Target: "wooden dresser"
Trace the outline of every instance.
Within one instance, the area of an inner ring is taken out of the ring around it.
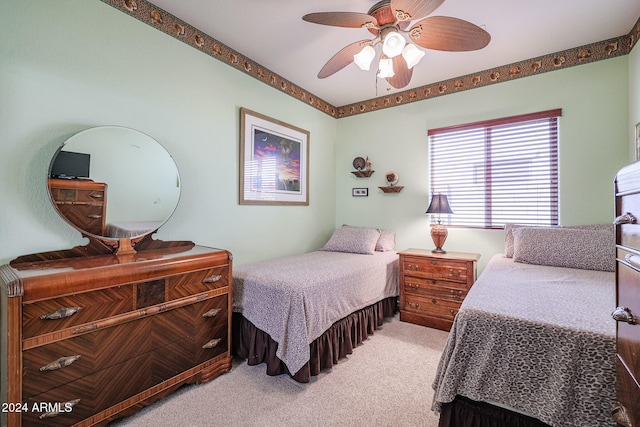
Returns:
[[[399,252],[400,320],[421,325],[444,330],[450,330],[455,316],[464,298],[476,279],[476,261],[480,258],[479,254],[453,252],[441,254],[434,253],[430,250],[412,248]]]
[[[104,237],[107,200],[107,184],[85,180],[49,179],[48,182],[49,191],[57,210],[66,218],[81,230],[93,234]]]
[[[150,241],[146,249],[144,240],[133,253],[86,256],[87,247],[21,257],[0,268],[2,348],[0,371],[3,401],[2,426],[33,426],[104,425],[110,420],[132,413],[175,390],[182,384],[208,381],[230,369],[232,256],[227,251],[194,245],[190,242]]]
[[[614,419],[622,426],[640,426],[640,388],[637,384],[640,380],[640,324],[640,223],[640,163],[636,162],[620,170],[615,181],[616,249],[616,303],[617,307],[611,315],[617,321],[616,376],[617,403],[612,413]]]

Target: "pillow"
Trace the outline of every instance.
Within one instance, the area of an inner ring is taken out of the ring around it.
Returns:
[[[504,240],[504,253],[505,257],[509,258],[513,258],[514,248],[514,244],[513,231],[515,228],[526,227],[531,227],[517,224],[505,224],[504,231],[505,231]]]
[[[380,230],[372,228],[344,226],[336,229],[331,237],[321,250],[323,251],[340,252],[363,254],[374,254],[377,242],[380,236]]]
[[[534,227],[536,226],[513,224],[505,224],[504,231],[505,229],[504,244],[504,255],[508,258],[512,258],[514,250],[513,230],[517,228],[530,227]],[[614,232],[613,224],[590,224],[586,225],[565,226],[559,228],[567,228],[580,229],[595,230],[608,231],[612,233]],[[536,228],[549,228],[552,226],[541,226]]]
[[[377,251],[383,252],[388,251],[393,251],[395,248],[395,232],[390,230],[380,229],[380,236],[376,244],[375,249]]]
[[[613,232],[597,229],[583,229],[564,227],[520,227],[513,230],[514,249],[513,258],[515,262],[592,270],[609,271],[615,271],[615,242]]]

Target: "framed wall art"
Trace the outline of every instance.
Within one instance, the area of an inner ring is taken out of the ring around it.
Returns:
[[[277,205],[309,205],[309,132],[286,123],[268,117],[241,107],[240,156],[240,204]]]

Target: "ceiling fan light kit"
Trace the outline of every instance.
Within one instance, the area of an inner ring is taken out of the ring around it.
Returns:
[[[413,44],[407,44],[403,50],[402,55],[406,62],[409,69],[411,69],[418,64],[421,59],[425,54],[425,52],[419,49]]]
[[[388,58],[381,58],[379,62],[379,67],[377,75],[380,78],[392,78],[395,74],[393,67],[393,63],[392,59]]]
[[[368,13],[348,12],[323,12],[311,13],[303,16],[303,20],[314,23],[332,26],[365,29],[375,36],[374,39],[355,42],[348,45],[336,53],[323,67],[318,74],[318,78],[327,78],[353,62],[362,70],[368,71],[377,53],[375,46],[382,45],[377,74],[378,78],[384,78],[393,87],[399,89],[409,85],[414,68],[426,53],[416,47],[445,51],[468,51],[482,49],[489,43],[491,37],[485,30],[469,22],[457,18],[442,16],[426,17],[411,26],[411,21],[427,16],[438,8],[445,0],[382,0],[371,7]],[[409,37],[408,42],[403,33]]]
[[[374,48],[370,45],[366,45],[360,52],[354,55],[354,61],[358,66],[361,70],[366,71],[370,70],[370,66],[374,58],[376,53]]]
[[[401,54],[406,44],[406,39],[396,31],[391,32],[387,32],[382,34],[383,40],[383,44],[382,51],[387,57],[392,58]]]

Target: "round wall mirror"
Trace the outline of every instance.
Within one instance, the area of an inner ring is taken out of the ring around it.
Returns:
[[[153,232],[169,219],[176,207],[180,196],[180,178],[174,161],[164,147],[148,135],[133,129],[115,126],[104,126],[85,130],[74,135],[64,142],[51,161],[48,176],[49,195],[56,209],[65,220],[83,233],[102,239],[115,240],[141,237]]]

